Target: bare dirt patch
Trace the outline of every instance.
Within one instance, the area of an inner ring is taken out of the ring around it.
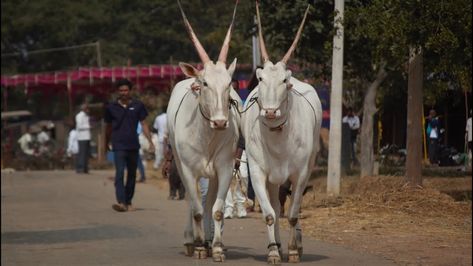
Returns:
[[[378,254],[390,259],[401,265],[471,265],[472,255],[472,249],[471,178],[430,178],[424,180],[424,187],[412,188],[406,185],[402,177],[381,176],[377,177],[356,178],[350,177],[342,180],[340,197],[332,198],[325,195],[326,185],[326,178],[319,178],[314,180],[314,191],[309,192],[304,198],[301,223],[304,235],[309,235],[320,240],[346,246],[355,250]],[[442,191],[469,191],[471,200],[465,201],[458,201]],[[282,219],[281,224],[287,228],[288,224],[286,219]]]

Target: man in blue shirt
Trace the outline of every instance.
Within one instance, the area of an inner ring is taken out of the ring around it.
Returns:
[[[143,128],[143,132],[150,144],[150,151],[154,152],[154,146],[152,142],[148,125],[144,121],[148,114],[143,103],[136,99],[131,98],[132,83],[126,79],[117,80],[116,86],[119,95],[117,101],[111,102],[106,106],[104,118],[107,124],[106,137],[106,143],[108,149],[110,147],[109,143],[111,135],[111,148],[114,152],[114,162],[116,171],[115,178],[115,185],[117,204],[113,204],[112,208],[117,211],[121,212],[133,210],[132,205],[132,200],[135,188],[137,164],[138,162],[140,145],[136,131],[139,122]],[[127,180],[124,185],[124,172],[127,168]]]

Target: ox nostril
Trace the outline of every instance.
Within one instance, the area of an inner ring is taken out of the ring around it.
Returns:
[[[266,109],[265,112],[266,117],[270,118],[274,118],[276,115],[276,110],[274,109]]]

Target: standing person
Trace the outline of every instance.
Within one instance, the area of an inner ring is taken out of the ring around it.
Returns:
[[[183,200],[185,197],[185,189],[177,169],[177,166],[172,154],[171,146],[167,142],[165,137],[164,146],[164,152],[163,152],[165,160],[162,170],[163,177],[168,178],[169,186],[169,193],[168,200]]]
[[[76,170],[77,172],[78,168],[77,159],[77,155],[79,151],[79,146],[77,136],[77,130],[75,129],[75,125],[73,125],[69,133],[68,138],[68,143],[66,152],[67,152],[68,157],[71,157],[73,166]]]
[[[104,118],[107,124],[106,139],[107,149],[111,135],[111,147],[114,151],[115,179],[115,190],[117,203],[112,205],[113,210],[120,212],[133,210],[132,203],[135,188],[138,153],[140,146],[137,133],[137,127],[139,122],[142,126],[143,132],[150,144],[150,151],[154,153],[154,145],[152,144],[150,132],[148,126],[144,121],[148,114],[147,110],[142,102],[136,99],[132,99],[131,95],[132,83],[126,79],[122,79],[117,81],[115,86],[118,91],[118,99],[110,103],[106,106]],[[126,184],[124,184],[124,172],[127,168],[127,177]]]
[[[89,109],[87,104],[81,104],[81,111],[76,115],[75,120],[76,124],[77,136],[79,147],[79,152],[77,158],[77,166],[76,173],[88,173],[89,169],[88,168],[88,160],[90,156],[90,140],[91,138],[89,116]]]
[[[432,165],[437,165],[439,164],[438,153],[438,149],[440,134],[439,130],[440,126],[438,117],[435,110],[431,109],[427,118],[428,125],[427,128],[427,135],[429,139],[429,160]]]
[[[156,150],[155,151],[155,159],[154,166],[153,164],[154,169],[158,169],[160,166],[164,156],[164,137],[166,133],[167,123],[167,118],[166,111],[164,111],[164,112],[157,116],[154,121],[153,126],[156,131],[157,131],[158,137],[158,146]],[[167,110],[167,106],[165,106],[163,110]]]
[[[247,187],[248,181],[248,174],[247,161],[246,154],[244,150],[244,138],[240,135],[236,157],[235,163],[235,167],[234,171],[239,172],[239,180],[237,179],[234,186],[229,188],[225,202],[224,218],[229,219],[233,218],[234,209],[236,208],[236,213],[238,218],[243,218],[247,216],[247,212],[245,206],[246,198],[243,192],[243,187]],[[236,178],[236,175],[233,176]]]
[[[472,111],[470,108],[469,115],[470,115],[467,121],[465,131],[465,135],[467,142],[467,149],[468,161],[468,165],[472,166],[471,165],[472,151],[472,119],[471,114],[472,116]]]
[[[356,157],[356,146],[357,136],[360,129],[360,121],[358,116],[354,114],[353,110],[350,106],[347,111],[347,115],[343,118],[342,122],[344,123],[348,123],[350,128],[351,153],[352,159],[355,164],[358,164],[358,161]]]
[[[138,181],[140,183],[144,183],[146,179],[145,173],[145,169],[143,161],[142,154],[144,154],[144,143],[142,143],[142,139],[141,136],[143,133],[142,127],[140,123],[139,122],[137,129],[137,133],[139,141],[140,147],[138,155],[138,165],[137,165],[140,175],[140,177]]]

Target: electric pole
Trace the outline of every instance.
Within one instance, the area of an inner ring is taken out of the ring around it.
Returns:
[[[332,77],[331,84],[330,117],[329,155],[328,162],[327,185],[327,194],[337,196],[340,192],[341,153],[341,149],[342,103],[343,67],[343,26],[344,0],[335,0],[335,11],[336,15],[334,21],[334,25],[336,29],[336,33],[333,39],[333,46]]]

